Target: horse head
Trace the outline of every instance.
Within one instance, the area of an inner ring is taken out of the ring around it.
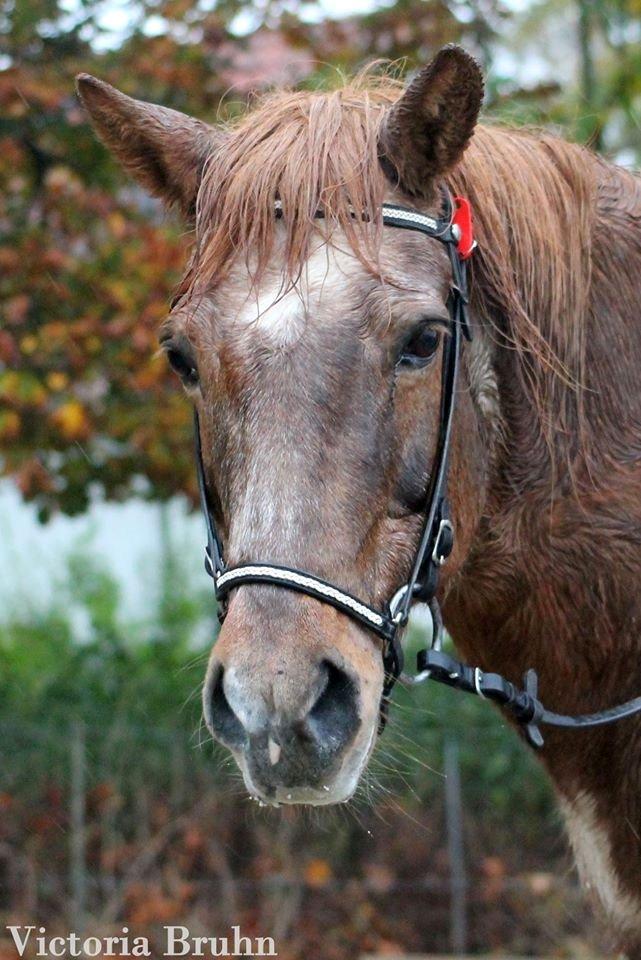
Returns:
[[[408,578],[421,533],[441,414],[441,355],[453,329],[448,304],[453,270],[444,245],[412,231],[387,229],[379,214],[384,203],[402,205],[435,217],[442,215],[444,178],[457,166],[473,134],[482,99],[482,79],[477,63],[458,47],[446,47],[404,90],[392,80],[363,78],[338,90],[273,94],[232,125],[215,128],[174,111],[134,100],[92,77],[79,77],[79,92],[98,132],[124,166],[147,189],[179,208],[196,232],[189,268],[161,334],[162,347],[197,411],[207,498],[231,568],[260,560],[307,572],[379,610]],[[327,804],[351,797],[376,741],[384,679],[381,640],[363,624],[313,597],[263,583],[245,583],[229,593],[226,617],[210,659],[204,690],[204,714],[211,733],[234,753],[250,793],[269,802]],[[457,539],[439,589],[446,592],[463,565],[478,524],[485,493],[488,427],[478,388],[483,376],[478,345],[463,354],[449,461],[448,493]]]

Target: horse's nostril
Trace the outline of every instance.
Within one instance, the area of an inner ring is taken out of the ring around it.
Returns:
[[[233,751],[242,769],[249,789],[260,796],[274,797],[280,789],[285,797],[297,788],[326,793],[333,778],[339,774],[343,757],[350,749],[361,727],[359,681],[327,659],[313,664],[302,662],[298,673],[294,665],[285,669],[285,682],[275,675],[264,677],[257,671],[249,671],[216,662],[212,667],[204,693],[204,706],[207,723],[215,739]],[[309,704],[315,694],[313,705],[309,710]]]
[[[326,676],[326,683],[305,721],[305,729],[328,753],[336,753],[343,749],[355,735],[359,727],[358,692],[357,685],[348,674],[331,662],[326,660],[320,665]]]
[[[216,737],[227,746],[236,749],[242,747],[246,740],[246,732],[241,722],[230,705],[224,690],[224,670],[221,665],[212,683],[207,714],[207,719],[212,730]]]

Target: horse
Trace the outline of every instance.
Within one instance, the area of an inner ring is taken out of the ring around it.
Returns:
[[[641,621],[641,182],[634,174],[550,133],[479,122],[484,80],[478,63],[458,46],[447,46],[406,85],[378,70],[367,70],[326,90],[275,90],[256,100],[240,118],[214,126],[169,109],[137,101],[87,74],[78,78],[78,92],[99,136],[138,183],[179,211],[194,233],[190,260],[159,339],[195,408],[207,501],[231,567],[259,561],[308,572],[311,584],[334,584],[336,593],[376,610],[408,579],[419,541],[441,420],[441,363],[454,332],[450,304],[453,262],[444,245],[413,230],[389,229],[380,212],[387,203],[438,221],[448,197],[465,197],[472,207],[477,248],[469,259],[468,317],[473,338],[462,344],[449,453],[448,502],[457,537],[437,589],[446,628],[463,656],[516,682],[534,666],[545,703],[569,713],[595,712],[641,692],[639,625]],[[231,749],[251,794],[267,803],[330,804],[350,798],[376,744],[385,675],[381,637],[340,607],[274,582],[242,582],[226,596],[226,617],[211,655],[203,695],[205,719],[214,737]],[[641,721],[632,717],[608,728],[548,731],[540,756],[556,790],[581,878],[631,957],[641,957]]]

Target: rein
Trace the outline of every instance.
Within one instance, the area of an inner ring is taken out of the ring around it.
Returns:
[[[380,610],[307,571],[262,561],[227,568],[221,541],[210,504],[204,471],[198,418],[195,412],[195,451],[200,500],[207,531],[205,569],[214,582],[220,623],[225,620],[229,592],[244,584],[267,584],[298,592],[330,605],[361,624],[383,640],[384,683],[380,707],[380,732],[386,724],[390,693],[400,676],[412,685],[432,680],[497,703],[509,711],[522,728],[527,740],[535,749],[543,746],[540,724],[575,729],[604,725],[641,712],[641,696],[603,712],[571,717],[548,711],[537,697],[538,679],[535,670],[527,670],[522,690],[499,674],[486,672],[458,661],[442,651],[443,623],[436,595],[440,568],[446,562],[454,546],[454,532],[446,495],[449,453],[462,336],[472,339],[468,316],[467,261],[475,247],[469,201],[444,191],[446,210],[442,217],[431,217],[412,209],[391,204],[382,204],[382,223],[386,226],[417,231],[446,245],[453,274],[447,305],[450,319],[450,334],[445,340],[442,357],[440,415],[437,445],[426,496],[425,519],[409,577]],[[431,648],[418,652],[416,676],[403,676],[404,657],[400,637],[414,602],[427,603],[432,619]],[[275,216],[283,216],[279,200],[275,205]]]

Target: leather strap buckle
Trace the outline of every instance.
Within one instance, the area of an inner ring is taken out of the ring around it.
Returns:
[[[435,541],[431,559],[436,566],[443,566],[451,554],[453,548],[454,538],[454,531],[452,523],[449,519],[441,519]]]

